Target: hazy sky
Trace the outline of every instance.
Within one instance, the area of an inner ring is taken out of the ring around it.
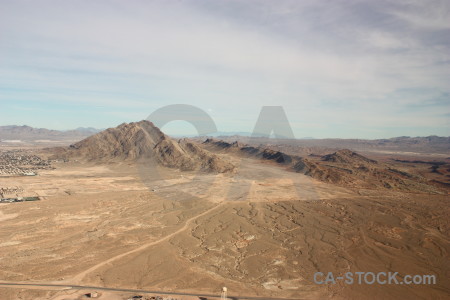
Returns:
[[[115,126],[121,123],[144,119],[155,110],[168,104],[191,104],[208,112],[216,123],[219,131],[252,131],[262,105],[283,105],[296,136],[377,138],[399,136],[450,135],[450,1],[316,1],[212,1],[79,1],[0,1],[0,125],[18,124],[57,129],[68,129],[81,126],[103,128]],[[177,122],[169,130],[181,129],[178,133],[193,133],[192,126]]]

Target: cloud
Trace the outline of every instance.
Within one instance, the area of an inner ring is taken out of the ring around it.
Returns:
[[[443,124],[442,107],[448,104],[450,71],[448,67],[450,42],[444,40],[450,29],[443,21],[450,11],[447,4],[438,1],[429,7],[418,2],[381,1],[339,1],[327,3],[318,1],[119,1],[40,1],[2,1],[0,12],[0,101],[38,103],[50,110],[55,106],[78,105],[95,108],[128,109],[136,109],[126,115],[138,115],[147,108],[149,113],[166,104],[185,103],[210,109],[219,123],[219,130],[242,130],[233,127],[236,119],[251,128],[261,105],[283,105],[292,119],[306,119],[315,125],[320,118],[329,125],[322,126],[323,134],[335,134],[327,129],[333,124],[345,120],[352,124],[370,124],[370,128],[381,128],[403,108],[413,120],[417,112],[408,109],[408,105],[431,101],[435,95],[419,92],[426,89],[442,95],[441,105],[429,109],[430,117],[423,122],[431,126]],[[410,126],[406,118],[401,118],[399,125]],[[99,124],[99,128],[115,124]],[[414,91],[405,95],[404,90]]]
[[[432,30],[446,30],[450,29],[450,3],[445,0],[436,0],[428,1],[411,0],[401,2],[404,4],[391,12],[394,16],[403,20],[415,27],[419,29]]]

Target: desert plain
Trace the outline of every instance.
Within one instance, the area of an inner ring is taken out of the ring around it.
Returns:
[[[51,168],[39,169],[36,176],[0,176],[0,187],[20,187],[20,196],[38,196],[40,200],[0,204],[0,299],[85,299],[88,292],[97,291],[100,299],[127,299],[137,295],[148,297],[156,295],[176,299],[219,299],[222,287],[227,287],[229,299],[431,299],[448,299],[450,292],[450,239],[449,172],[450,158],[442,153],[422,153],[359,151],[360,157],[352,152],[340,152],[330,158],[333,153],[322,147],[311,150],[308,159],[293,169],[287,162],[251,154],[246,147],[244,154],[216,141],[207,143],[192,141],[196,145],[235,167],[229,172],[213,172],[200,169],[188,170],[128,159],[96,160],[61,155],[50,148],[1,146],[1,152],[16,151],[25,155],[35,155],[51,162]],[[408,274],[428,274],[436,276],[436,284],[405,285],[399,284],[347,284],[339,280],[334,284],[317,284],[313,275],[317,272],[339,274],[358,272],[399,272],[399,279]],[[353,168],[329,174],[322,170],[339,168],[346,156],[365,161],[356,167],[363,174],[376,162],[372,175],[359,175]],[[395,177],[386,176],[380,165],[387,170],[393,170]],[[434,169],[424,162],[443,161]],[[368,183],[362,185],[352,174]],[[348,173],[350,177],[343,179],[339,176]],[[379,177],[380,183],[370,183]]]

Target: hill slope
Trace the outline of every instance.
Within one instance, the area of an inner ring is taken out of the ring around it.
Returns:
[[[376,188],[409,191],[432,193],[441,193],[442,191],[431,184],[423,177],[405,172],[371,159],[347,149],[343,149],[327,155],[316,157],[316,155],[305,157],[287,154],[282,152],[260,146],[256,147],[245,145],[238,143],[229,143],[222,140],[208,139],[202,144],[206,149],[213,151],[234,153],[234,154],[266,160],[285,166],[290,170],[306,175],[324,182],[358,188]]]
[[[183,170],[200,170],[219,172],[228,172],[234,169],[233,165],[216,155],[209,152],[186,140],[175,141],[166,135],[152,123],[148,121],[142,121],[134,123],[126,123],[122,124],[117,127],[107,129],[70,146],[64,153],[65,157],[83,159],[91,162],[134,161],[152,160],[160,165],[172,168],[177,168]]]

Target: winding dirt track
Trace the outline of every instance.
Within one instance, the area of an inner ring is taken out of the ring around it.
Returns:
[[[223,206],[226,202],[223,202],[209,209],[198,215],[187,220],[185,224],[181,228],[174,232],[160,239],[144,244],[139,247],[110,258],[97,264],[86,270],[76,275],[71,278],[57,282],[64,283],[80,283],[86,275],[103,266],[113,262],[128,255],[141,251],[147,248],[158,244],[165,241],[182,232],[188,228],[192,222],[201,217]]]

